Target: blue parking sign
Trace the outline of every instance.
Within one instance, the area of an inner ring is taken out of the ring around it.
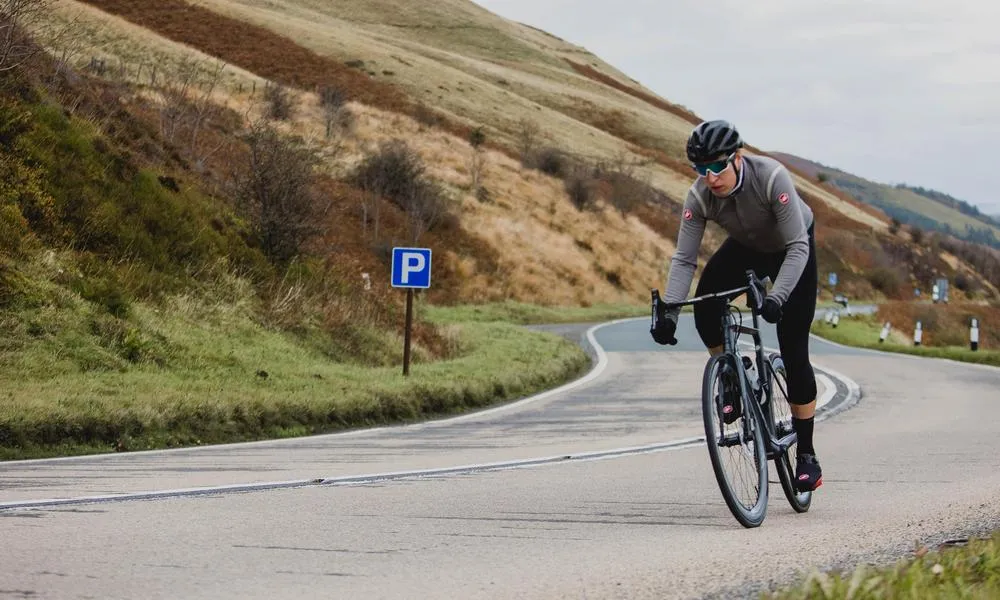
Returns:
[[[829,280],[829,285],[833,286],[837,285],[838,280],[837,275],[838,274],[834,272],[830,272],[829,275],[828,282]]]
[[[417,288],[426,289],[430,287],[431,269],[431,249],[423,248],[393,248],[391,283],[392,287],[407,288]]]

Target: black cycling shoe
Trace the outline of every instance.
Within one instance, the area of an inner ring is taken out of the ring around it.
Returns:
[[[798,492],[802,492],[813,491],[822,485],[822,470],[819,463],[814,454],[803,453],[797,456],[797,461],[795,481],[795,486]]]
[[[737,420],[742,414],[742,408],[740,388],[736,379],[736,375],[730,367],[727,365],[723,368],[721,398],[721,407],[722,417],[725,424],[731,424]]]

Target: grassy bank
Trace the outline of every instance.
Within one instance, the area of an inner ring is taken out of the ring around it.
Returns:
[[[882,324],[876,317],[865,315],[858,315],[850,317],[841,317],[837,328],[820,320],[813,325],[812,332],[831,341],[851,346],[937,358],[945,358],[959,361],[1000,366],[1000,351],[981,348],[974,352],[967,346],[914,346],[912,342],[912,332],[907,332],[907,336],[894,335],[881,344],[879,340]]]
[[[637,309],[628,306],[557,309],[518,304],[452,308],[420,307],[448,344],[446,360],[430,360],[421,347],[414,347],[409,378],[402,375],[403,342],[399,334],[377,330],[340,332],[359,338],[354,344],[380,350],[389,356],[379,368],[331,358],[329,344],[261,326],[247,302],[209,303],[178,296],[160,307],[135,303],[127,321],[90,313],[68,318],[69,312],[39,309],[8,330],[16,348],[9,347],[0,384],[0,458],[13,459],[160,448],[296,436],[390,423],[401,423],[481,407],[552,388],[582,374],[590,364],[582,348],[557,336],[525,330],[519,323],[594,321],[634,314]],[[91,310],[81,302],[77,311]]]
[[[793,600],[819,598],[830,600],[842,599],[863,600],[873,599],[885,600],[918,598],[965,599],[990,599],[1000,597],[1000,532],[984,540],[971,540],[967,545],[928,552],[920,550],[914,558],[901,561],[887,568],[860,567],[852,572],[813,573],[795,586],[776,593],[762,595],[765,600]]]

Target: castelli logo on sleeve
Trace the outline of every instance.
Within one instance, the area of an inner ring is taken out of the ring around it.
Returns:
[[[683,215],[684,220],[689,220],[693,217],[692,212],[690,209],[685,209]]]
[[[783,204],[787,204],[789,200],[789,197],[787,193],[781,193],[778,197],[778,201]]]

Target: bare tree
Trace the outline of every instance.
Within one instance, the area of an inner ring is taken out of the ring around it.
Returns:
[[[168,142],[172,142],[183,123],[188,117],[190,108],[189,103],[190,88],[194,85],[197,77],[197,65],[190,62],[186,59],[183,59],[175,77],[164,77],[159,91],[161,96],[160,109],[160,122],[161,134]]]
[[[327,139],[331,138],[337,128],[343,129],[349,124],[351,116],[345,105],[347,101],[347,94],[339,87],[335,85],[324,86],[320,92],[320,104],[323,110],[326,134]]]
[[[31,39],[30,32],[38,26],[47,12],[51,9],[52,0],[0,0],[0,72],[10,71],[18,68],[43,49]]]
[[[365,232],[367,234],[367,223],[370,212],[374,222],[373,239],[378,240],[380,223],[380,198],[387,198],[400,204],[398,200],[404,198],[417,180],[423,176],[424,168],[418,155],[401,140],[392,140],[380,144],[378,150],[366,156],[352,175],[352,182],[366,192],[362,206]]]
[[[267,103],[267,113],[270,118],[277,120],[288,120],[292,118],[294,107],[294,100],[291,92],[284,85],[268,83],[265,88],[264,96]]]
[[[421,178],[414,182],[398,202],[406,214],[409,232],[409,241],[415,245],[423,235],[440,223],[449,210],[449,203],[443,189],[435,182]]]
[[[652,187],[648,182],[640,178],[635,164],[624,151],[619,151],[612,160],[602,178],[606,181],[609,187],[608,194],[608,200],[620,213],[624,217],[642,202],[652,197]]]
[[[385,198],[400,207],[406,214],[411,242],[416,243],[425,232],[434,228],[448,212],[447,198],[440,186],[427,178],[425,167],[418,154],[402,140],[397,139],[381,143],[377,151],[368,155],[357,168],[352,176],[352,182],[367,192],[365,214],[367,218],[367,205],[374,207],[376,224],[375,237],[378,238],[378,204],[380,198]]]
[[[160,78],[160,123],[161,133],[168,142],[173,142],[181,136],[186,139],[188,150],[198,164],[202,165],[207,158],[220,149],[221,145],[214,148],[203,148],[201,136],[204,130],[221,111],[221,107],[213,100],[213,95],[222,79],[226,65],[220,61],[208,66],[199,61],[184,58],[181,63],[176,76]],[[151,76],[151,81],[155,81],[155,66]]]
[[[251,124],[244,138],[248,147],[246,158],[233,174],[235,195],[241,208],[248,216],[267,256],[278,264],[286,264],[297,255],[306,241],[323,231],[322,220],[333,203],[316,191],[314,170],[319,164],[319,157],[299,139],[282,136],[260,119]]]
[[[212,96],[222,77],[226,65],[220,61],[215,66],[200,83],[201,93],[192,99],[190,103],[190,125],[191,129],[190,142],[190,152],[197,156],[199,135],[203,127],[215,116],[220,112],[220,108],[214,101]]]

